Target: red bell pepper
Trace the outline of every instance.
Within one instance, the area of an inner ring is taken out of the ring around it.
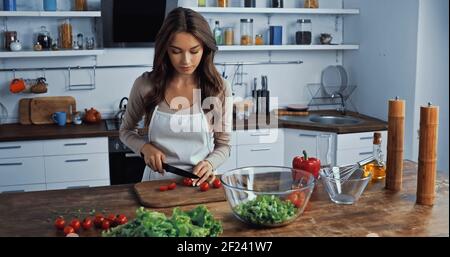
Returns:
[[[305,149],[303,152],[303,156],[298,156],[294,157],[292,164],[292,165],[294,169],[303,170],[312,173],[316,179],[318,178],[321,165],[319,159],[311,157],[308,157],[306,152]]]

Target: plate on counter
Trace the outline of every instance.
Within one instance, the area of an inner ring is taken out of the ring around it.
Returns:
[[[322,71],[321,82],[322,87],[324,92],[328,95],[332,95],[333,93],[338,92],[342,93],[344,91],[348,84],[348,75],[345,68],[341,65],[330,65]]]
[[[289,111],[294,111],[303,112],[308,111],[308,106],[304,104],[290,104],[288,105],[287,105],[286,109]]]

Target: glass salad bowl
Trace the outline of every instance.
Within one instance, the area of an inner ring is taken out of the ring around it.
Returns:
[[[287,167],[267,166],[255,166],[235,169],[225,172],[221,177],[221,181],[224,186],[227,200],[235,217],[247,224],[258,227],[273,227],[284,226],[296,220],[303,212],[309,200],[315,184],[315,180],[312,174],[307,172]]]

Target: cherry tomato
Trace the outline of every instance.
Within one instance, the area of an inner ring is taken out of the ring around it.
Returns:
[[[97,228],[101,228],[102,226],[102,224],[105,219],[102,214],[98,214],[95,216],[94,223]]]
[[[213,187],[216,188],[220,188],[222,185],[220,179],[216,178],[213,182]]]
[[[305,200],[305,194],[302,192],[294,192],[289,195],[287,200],[294,204],[295,207],[300,208],[303,204]]]
[[[119,225],[122,225],[127,223],[128,221],[126,216],[122,214],[119,215],[118,214],[115,220],[115,223]]]
[[[73,233],[75,233],[75,229],[74,228],[70,226],[66,226],[64,229],[64,234],[67,235]]]
[[[159,190],[162,191],[167,191],[169,189],[168,186],[160,186]]]
[[[104,230],[106,230],[110,228],[110,222],[109,221],[105,219],[102,224],[101,228]]]
[[[84,219],[82,223],[82,226],[84,230],[88,230],[92,227],[93,223],[91,219],[88,217]]]
[[[59,230],[63,230],[65,227],[65,221],[62,217],[58,217],[55,221],[54,226],[55,224],[55,227]]]
[[[190,178],[185,178],[183,181],[183,185],[191,187],[193,184],[193,180]]]
[[[76,218],[72,220],[70,224],[71,227],[76,231],[78,231],[80,229],[81,225],[80,221]]]
[[[200,186],[200,190],[203,191],[208,191],[209,189],[209,183],[207,182],[203,182]]]
[[[171,190],[175,189],[176,188],[176,184],[177,183],[173,182],[172,183],[168,185],[168,189]]]
[[[110,223],[114,221],[116,217],[114,214],[109,214],[106,219],[110,222]]]

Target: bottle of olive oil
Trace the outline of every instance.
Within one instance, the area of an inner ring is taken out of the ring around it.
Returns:
[[[374,133],[373,142],[373,155],[375,159],[376,160],[364,166],[364,172],[366,176],[369,173],[373,174],[372,175],[372,181],[378,181],[384,179],[386,176],[386,166],[383,160],[384,157],[382,152],[381,145],[381,133],[377,132]]]

